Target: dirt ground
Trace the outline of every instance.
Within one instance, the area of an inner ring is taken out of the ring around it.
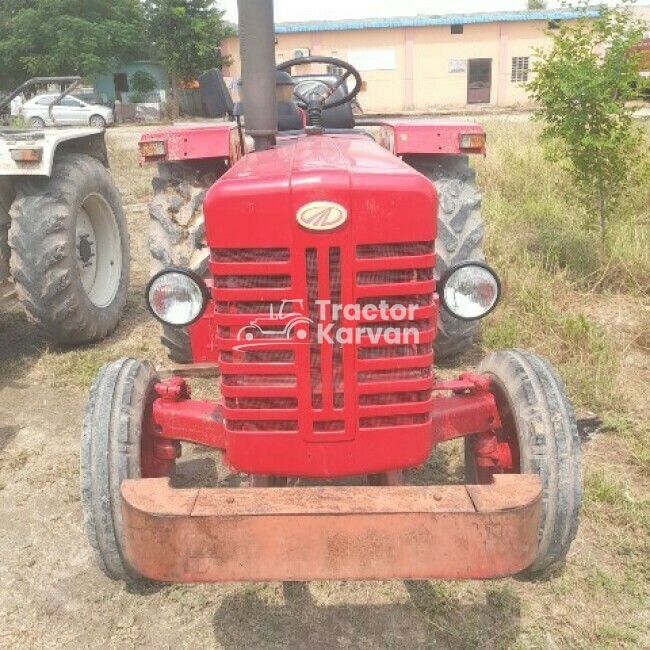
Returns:
[[[86,386],[99,363],[128,353],[163,361],[153,321],[145,315],[141,297],[147,274],[146,201],[151,170],[137,170],[134,164],[138,128],[109,131],[114,171],[126,205],[132,237],[133,283],[125,320],[109,342],[73,353],[49,348],[10,298],[0,310],[0,648],[60,647],[257,648],[477,648],[650,647],[648,595],[642,576],[627,588],[629,575],[642,570],[643,558],[621,552],[621,525],[631,531],[625,542],[643,544],[634,523],[598,519],[598,509],[587,512],[565,569],[552,577],[532,584],[513,579],[485,583],[319,582],[309,584],[143,585],[133,587],[109,581],[96,568],[83,530],[79,491],[78,446]],[[623,366],[635,373],[634,406],[640,414],[647,406],[647,386],[650,381],[650,357],[632,345],[622,332]],[[617,462],[622,476],[629,472],[613,437],[603,433],[585,442],[586,464],[594,468]],[[459,469],[458,445],[436,451],[426,467],[444,480],[452,480]],[[206,476],[217,467],[211,456],[187,448],[179,470],[181,477]],[[593,304],[593,312],[607,322],[627,307],[622,303]],[[636,504],[646,497],[648,488],[634,479],[628,497]],[[630,308],[629,318],[635,320],[636,308]]]

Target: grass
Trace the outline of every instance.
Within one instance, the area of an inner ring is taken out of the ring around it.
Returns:
[[[537,139],[541,131],[540,126],[534,123],[491,121],[486,123],[489,156],[482,161],[477,161],[482,186],[490,189],[483,208],[489,234],[490,254],[513,264],[524,251],[530,253],[539,267],[551,275],[561,274],[571,285],[584,289],[624,290],[639,294],[647,293],[650,288],[650,194],[648,178],[628,190],[619,213],[608,226],[609,256],[602,262],[599,252],[600,243],[594,216],[580,200],[569,174],[560,164],[549,162]],[[650,128],[645,128],[645,135],[650,138]]]
[[[541,130],[535,123],[487,123],[489,156],[476,162],[480,185],[485,188],[484,211],[487,233],[487,258],[503,277],[505,289],[504,303],[485,325],[483,345],[488,349],[521,345],[550,358],[562,373],[575,404],[606,415],[624,411],[616,378],[620,370],[621,332],[608,326],[607,319],[588,313],[594,294],[626,293],[634,305],[642,305],[650,287],[650,216],[647,190],[633,191],[627,198],[627,210],[609,227],[610,257],[603,262],[599,257],[599,234],[590,228],[590,216],[577,199],[568,174],[561,166],[548,162],[536,138]],[[648,346],[648,313],[640,311],[626,327],[638,328],[630,345]]]

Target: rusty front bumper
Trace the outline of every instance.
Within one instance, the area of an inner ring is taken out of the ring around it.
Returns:
[[[540,479],[529,475],[501,475],[490,486],[310,487],[290,488],[172,489],[165,478],[125,481],[122,486],[122,504],[127,558],[138,572],[151,579],[174,582],[201,582],[345,579],[483,579],[515,574],[529,567],[536,555],[541,502]]]

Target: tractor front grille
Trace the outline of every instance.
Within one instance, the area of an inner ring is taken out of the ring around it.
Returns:
[[[372,430],[425,424],[430,419],[435,311],[433,270],[435,261],[433,241],[356,245],[315,235],[314,245],[303,248],[245,248],[213,249],[211,257],[217,345],[220,355],[226,427],[234,432],[299,432],[303,437],[320,440],[351,439],[359,428]],[[413,308],[412,318],[358,321],[344,310],[335,313],[331,305],[379,306],[383,301],[385,309],[398,305]],[[328,340],[318,339],[319,326],[328,332]],[[331,307],[319,307],[319,301],[327,301]]]

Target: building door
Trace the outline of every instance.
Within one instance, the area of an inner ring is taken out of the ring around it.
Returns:
[[[467,91],[467,104],[490,103],[492,59],[469,59],[468,64]]]
[[[130,92],[129,91],[128,77],[126,73],[117,73],[113,76],[114,80],[115,96],[117,100],[122,101],[122,93]]]

